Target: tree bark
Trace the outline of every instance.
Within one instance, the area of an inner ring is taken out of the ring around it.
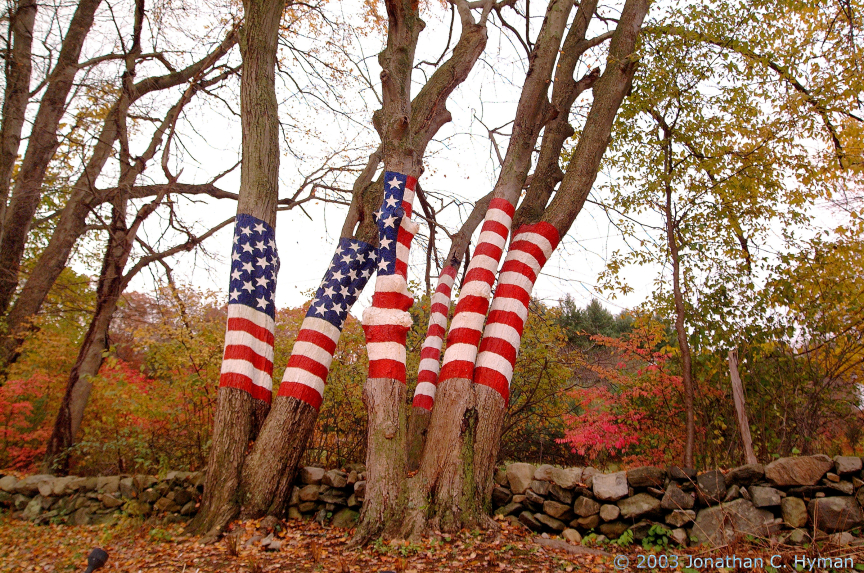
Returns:
[[[50,161],[59,143],[56,134],[60,120],[66,108],[66,101],[78,69],[78,61],[84,41],[92,26],[95,12],[102,0],[81,0],[78,4],[63,41],[57,62],[49,77],[50,78],[35,118],[20,171],[20,176],[15,182],[0,239],[0,313],[6,312],[17,288],[21,256],[24,250],[31,223],[41,199],[41,187]]]
[[[32,71],[32,44],[37,5],[34,0],[22,0],[10,13],[10,33],[11,49],[7,52],[6,65],[6,82],[0,129],[0,237],[5,226],[6,209],[14,166],[17,159],[29,96],[29,88]]]
[[[746,408],[746,404],[744,390],[739,374],[738,367],[738,356],[737,349],[728,350],[728,361],[730,372],[730,376],[733,393],[733,399],[736,411],[739,428],[742,440],[742,447],[744,454],[746,464],[757,464],[758,462],[753,449],[752,440]]]
[[[245,19],[240,37],[240,46],[243,63],[241,89],[242,163],[237,214],[250,215],[274,228],[278,196],[279,136],[278,109],[275,90],[275,69],[279,27],[285,4],[285,0],[243,0]],[[243,465],[249,445],[269,410],[269,398],[262,400],[239,388],[221,385],[218,394],[213,438],[201,507],[188,530],[206,534],[206,539],[215,539],[239,512],[242,493],[238,491]]]

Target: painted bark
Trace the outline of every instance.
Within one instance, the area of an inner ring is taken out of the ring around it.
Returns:
[[[278,191],[279,148],[278,113],[275,89],[275,69],[279,26],[285,5],[285,0],[244,0],[245,21],[240,33],[240,44],[243,66],[241,85],[242,164],[237,214],[252,217],[271,229],[275,226]],[[273,382],[266,380],[267,364],[248,373],[259,378],[263,384],[237,383],[236,369],[230,366],[230,345],[226,344],[226,354],[220,379],[213,437],[201,509],[187,529],[205,534],[212,539],[221,534],[228,522],[238,514],[240,509],[238,488],[249,443],[255,436],[269,409],[270,395],[262,390]],[[268,322],[269,334],[266,327],[259,337],[272,341],[273,326]],[[269,370],[272,377],[272,353]],[[270,247],[275,257],[275,243]],[[237,320],[249,319],[238,315]]]

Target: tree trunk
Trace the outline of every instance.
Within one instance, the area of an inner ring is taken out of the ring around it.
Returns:
[[[243,66],[241,85],[242,160],[235,243],[251,242],[254,233],[261,233],[262,257],[271,252],[270,262],[277,266],[266,273],[268,266],[249,272],[249,286],[253,280],[260,281],[247,299],[241,291],[247,284],[239,266],[232,265],[232,285],[228,330],[215,418],[213,439],[201,507],[188,530],[206,534],[207,539],[215,539],[239,512],[242,493],[238,489],[249,442],[255,439],[257,430],[269,410],[272,369],[274,322],[272,318],[278,257],[273,239],[278,195],[279,143],[278,113],[275,89],[275,69],[279,26],[285,5],[285,0],[244,0],[245,21],[241,31],[240,44]],[[236,247],[232,259],[239,263],[244,255]],[[270,251],[265,251],[263,246],[269,237]]]
[[[50,161],[59,143],[56,134],[60,120],[66,108],[66,101],[78,69],[78,61],[84,41],[93,23],[95,12],[102,0],[81,0],[78,4],[63,41],[61,49],[35,118],[18,178],[13,189],[0,240],[0,313],[6,312],[17,287],[20,264],[31,224],[41,199],[41,187]]]
[[[742,447],[744,454],[746,464],[757,464],[758,461],[754,453],[746,408],[744,389],[739,375],[738,366],[738,356],[737,349],[728,350],[728,360],[730,372],[731,383],[733,391],[733,399],[736,411],[739,428],[742,440]]]
[[[32,69],[31,61],[33,33],[38,4],[33,0],[21,0],[10,13],[9,29],[11,38],[11,49],[7,52],[5,93],[2,111],[2,126],[0,126],[0,237],[5,226],[6,209],[14,166],[17,159],[29,96],[29,91]]]

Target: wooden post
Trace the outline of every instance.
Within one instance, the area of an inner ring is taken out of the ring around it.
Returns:
[[[728,351],[728,360],[733,392],[733,398],[735,407],[743,445],[745,458],[747,464],[754,464],[758,463],[757,459],[753,451],[752,442],[746,410],[743,386],[738,371],[738,360],[737,349],[734,348]]]

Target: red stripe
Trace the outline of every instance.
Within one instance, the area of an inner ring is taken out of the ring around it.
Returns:
[[[474,312],[484,314],[487,312],[489,305],[489,300],[484,297],[473,295],[467,295],[460,298],[456,308],[456,314],[464,312]]]
[[[442,276],[446,275],[455,278],[457,271],[456,267],[449,265],[442,270],[441,275]]]
[[[365,334],[367,343],[384,342],[399,342],[405,344],[407,333],[409,329],[406,327],[398,325],[363,325],[363,329]]]
[[[540,222],[532,225],[524,225],[517,229],[513,236],[523,233],[529,232],[538,234],[547,239],[554,249],[560,241],[560,236],[556,228],[547,222]]]
[[[498,298],[510,298],[518,300],[527,308],[529,306],[530,298],[530,294],[525,291],[522,287],[516,285],[504,283],[505,284],[499,284],[496,290],[495,297]]]
[[[414,234],[409,232],[403,228],[400,228],[397,234],[397,241],[404,246],[410,248],[411,244]]]
[[[323,400],[321,394],[315,389],[306,385],[294,382],[283,382],[280,386],[278,394],[280,396],[295,398],[308,404],[318,411]]]
[[[446,334],[444,326],[437,324],[432,324],[429,328],[427,334],[427,338],[431,337],[435,337],[440,338],[443,340]]]
[[[505,199],[501,198],[493,198],[490,202],[489,209],[498,209],[504,211],[511,219],[515,211],[515,206]]]
[[[449,309],[447,304],[442,303],[433,303],[431,310],[431,314],[437,314],[445,315],[448,313]]]
[[[337,345],[338,344],[329,337],[318,331],[307,328],[301,330],[298,335],[295,342],[308,342],[314,344],[328,352],[332,356],[334,353]]]
[[[407,262],[400,259],[396,259],[395,264],[395,272],[403,277],[407,279]]]
[[[495,337],[484,337],[478,350],[478,353],[486,351],[496,354],[506,359],[510,362],[511,366],[515,365],[517,350],[507,341],[503,339]]]
[[[291,354],[286,368],[298,368],[317,376],[326,382],[329,371],[327,367],[311,358],[297,354]]]
[[[501,373],[486,367],[477,367],[475,374],[475,383],[489,387],[497,391],[502,397],[506,405],[509,401],[509,383],[506,377]]]
[[[515,272],[527,277],[531,281],[532,285],[536,280],[536,275],[531,267],[528,265],[519,261],[511,259],[505,262],[501,269],[501,273],[508,272]]]
[[[413,305],[413,298],[397,292],[378,291],[374,293],[372,299],[372,306],[376,308],[407,310]]]
[[[515,312],[500,310],[494,310],[489,313],[487,321],[487,326],[494,324],[505,324],[515,329],[521,337],[524,327],[524,322],[520,316]]]
[[[473,376],[474,364],[475,363],[463,360],[454,360],[446,363],[442,368],[439,378],[442,382],[447,380],[459,378],[467,379],[471,380]]]
[[[256,385],[252,383],[252,379],[244,375],[236,373],[224,373],[220,375],[220,387],[229,387],[238,389],[246,392],[256,399],[261,400],[269,404],[272,398],[272,392],[262,387]]]
[[[469,328],[458,328],[454,330],[452,328],[447,339],[448,346],[454,344],[463,343],[478,346],[482,334],[480,330]]]
[[[413,208],[412,204],[404,200],[402,202],[402,207],[407,217],[410,218],[412,214],[412,210]]]
[[[542,250],[534,243],[527,240],[521,239],[517,236],[511,244],[510,247],[510,251],[520,251],[531,255],[538,263],[540,267],[544,266],[547,260]]]
[[[431,411],[433,404],[433,400],[431,396],[421,394],[419,395],[415,395],[412,403],[413,407],[421,408],[426,410]]]
[[[405,364],[397,360],[385,359],[370,360],[368,378],[383,378],[396,380],[405,384]]]
[[[449,300],[451,295],[452,287],[444,282],[439,282],[435,292],[447,296]]]
[[[440,356],[440,350],[433,346],[426,346],[422,348],[420,356],[421,360],[424,359],[432,359],[437,360]]]
[[[268,359],[258,354],[248,346],[242,345],[226,345],[223,360],[236,359],[243,360],[251,364],[257,369],[272,375],[273,369],[273,363]]]
[[[506,239],[509,234],[509,230],[507,226],[497,221],[491,220],[485,220],[481,228],[481,233],[487,231],[495,233],[502,237]]]
[[[418,383],[423,382],[427,382],[436,385],[438,377],[434,371],[428,370],[423,370],[418,373]]]
[[[227,330],[232,331],[243,331],[253,336],[259,340],[273,346],[274,342],[274,334],[268,329],[257,324],[249,319],[235,317],[228,319]]]
[[[494,272],[483,268],[476,267],[469,270],[463,282],[463,289],[465,284],[475,281],[483,282],[491,286],[495,280],[495,276]]]
[[[406,181],[405,188],[414,191],[416,187],[417,179],[417,178],[410,176],[406,176]]]
[[[496,261],[500,261],[503,252],[502,249],[490,242],[481,242],[476,248],[473,256],[485,255],[496,260]]]

